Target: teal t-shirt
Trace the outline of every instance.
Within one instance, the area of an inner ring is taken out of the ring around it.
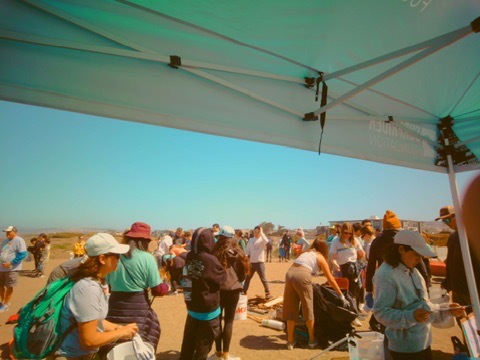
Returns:
[[[140,292],[147,288],[151,288],[159,285],[161,281],[156,261],[152,254],[134,248],[131,259],[121,255],[121,258],[115,271],[107,275],[107,281],[112,291],[119,292]],[[128,274],[125,268],[125,266],[128,267]]]

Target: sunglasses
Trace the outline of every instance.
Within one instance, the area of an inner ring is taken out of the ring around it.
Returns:
[[[353,233],[351,232],[344,231],[343,234],[350,235]]]
[[[120,254],[110,253],[105,254],[106,257],[114,257],[118,259],[120,258]]]

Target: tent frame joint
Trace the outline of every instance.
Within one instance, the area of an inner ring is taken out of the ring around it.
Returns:
[[[182,66],[181,57],[176,55],[171,55],[170,57],[170,61],[168,64],[168,66],[172,68],[177,69],[181,66]]]
[[[303,120],[304,121],[315,121],[319,120],[319,116],[314,113],[315,112],[311,112],[309,113],[305,113]]]

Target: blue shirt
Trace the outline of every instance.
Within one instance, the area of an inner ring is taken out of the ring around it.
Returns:
[[[418,323],[414,317],[414,311],[419,308],[423,308],[429,310],[433,310],[434,305],[428,302],[428,294],[426,288],[425,282],[418,270],[414,268],[410,269],[401,263],[395,268],[385,262],[377,270],[373,279],[375,295],[375,301],[373,309],[375,317],[379,322],[386,326],[385,334],[388,339],[389,349],[396,352],[408,353],[419,352],[424,350],[430,346],[432,341],[431,318],[424,323]]]

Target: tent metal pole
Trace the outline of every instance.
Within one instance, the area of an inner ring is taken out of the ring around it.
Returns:
[[[465,27],[423,42],[398,50],[392,52],[361,63],[335,72],[324,74],[324,81],[340,77],[342,76],[381,63],[421,50],[432,47],[436,47],[444,43],[452,43],[451,38],[458,40],[471,33],[472,31],[471,24]]]
[[[445,47],[459,39],[453,38],[449,38],[451,42],[446,42],[433,47],[428,48],[404,61],[364,83],[360,85],[356,88],[349,91],[334,101],[329,103],[313,112],[318,115],[336,106],[341,104],[345,101],[351,98],[357,94],[394,75],[402,70],[440,50]]]
[[[0,28],[0,38],[19,42],[23,42],[42,46],[46,46],[76,50],[122,57],[138,59],[158,62],[166,64],[170,63],[170,57],[156,53],[122,49],[112,47],[88,45],[56,39],[53,39],[2,30]],[[182,57],[182,67],[187,67],[218,71],[252,76],[282,81],[304,85],[305,81],[301,78],[289,76],[284,76],[276,74],[233,67],[214,64],[196,61],[191,61]]]
[[[297,111],[272,100],[262,96],[252,91],[234,84],[225,80],[202,71],[188,68],[181,67],[183,70],[196,75],[200,77],[204,78],[238,92],[246,95],[256,100],[299,117],[303,117],[304,113]]]
[[[475,318],[477,330],[480,330],[480,317],[479,294],[476,285],[469,247],[462,215],[461,211],[462,211],[454,169],[452,157],[451,155],[447,155],[448,169],[449,178],[452,197],[455,209],[455,215],[459,236],[466,277],[469,289],[469,294],[472,302]],[[448,138],[445,141],[448,146]]]

